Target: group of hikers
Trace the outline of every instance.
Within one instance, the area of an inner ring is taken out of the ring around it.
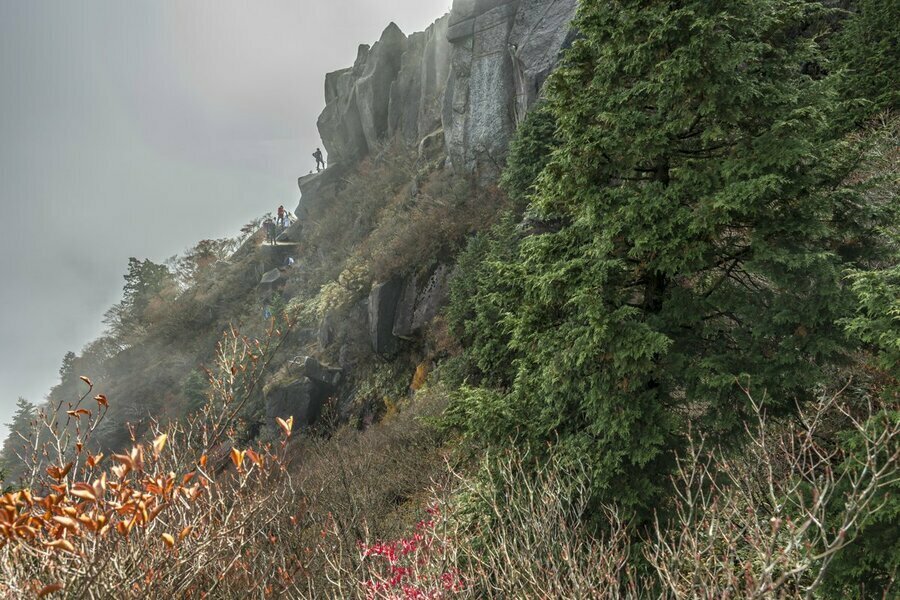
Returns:
[[[264,220],[262,225],[266,232],[266,242],[273,245],[277,244],[277,239],[287,228],[291,226],[296,219],[289,211],[285,210],[283,205],[277,209],[277,217],[273,220],[270,216]],[[319,172],[327,166],[321,148],[316,148],[316,150],[312,155],[316,162],[316,171]]]
[[[266,233],[266,243],[273,245],[277,245],[279,237],[296,221],[296,217],[293,215],[281,205],[277,210],[276,217],[267,216],[262,225]],[[312,155],[316,162],[316,171],[319,172],[327,166],[321,149],[316,147],[316,151]],[[270,304],[273,298],[269,297],[263,300],[263,316],[264,320],[268,321],[272,319],[274,315]],[[295,259],[290,256],[286,256],[279,270],[292,269],[295,264]]]
[[[276,244],[278,236],[291,226],[295,220],[292,214],[282,205],[278,207],[276,220],[268,216],[263,222],[263,226],[266,232],[266,242],[272,244]]]

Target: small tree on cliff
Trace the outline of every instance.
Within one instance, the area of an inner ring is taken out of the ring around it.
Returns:
[[[141,261],[133,257],[129,259],[128,272],[124,276],[125,282],[123,300],[111,308],[105,315],[104,323],[108,325],[111,336],[121,345],[127,345],[132,342],[134,337],[141,334],[149,323],[147,313],[152,301],[159,296],[162,291],[174,281],[172,274],[166,266],[154,263],[148,259]]]
[[[506,316],[517,372],[511,392],[498,394],[476,391],[458,400],[455,417],[476,433],[498,441],[514,436],[542,453],[549,446],[573,460],[590,460],[594,497],[637,508],[650,506],[664,483],[669,458],[689,420],[722,437],[739,430],[749,407],[737,381],[749,384],[773,411],[789,411],[820,383],[821,367],[840,358],[845,341],[836,321],[847,312],[847,296],[841,284],[846,244],[866,249],[866,216],[842,186],[851,155],[831,133],[832,83],[809,76],[807,66],[822,60],[812,38],[796,35],[812,26],[815,3],[796,0],[742,0],[657,3],[623,1],[582,3],[575,26],[582,34],[550,81],[547,108],[556,119],[559,145],[540,177],[531,211],[566,224],[561,231],[525,239],[515,268],[495,269],[517,280],[525,291],[513,314]]]
[[[17,401],[16,410],[11,421],[5,425],[9,431],[8,436],[4,442],[0,456],[0,463],[6,467],[14,466],[17,461],[16,451],[23,445],[23,436],[27,439],[33,427],[33,422],[35,418],[35,406],[30,402],[20,397]]]

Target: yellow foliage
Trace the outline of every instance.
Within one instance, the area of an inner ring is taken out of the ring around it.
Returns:
[[[425,384],[430,371],[428,363],[423,362],[418,365],[410,386],[413,391],[419,391]]]

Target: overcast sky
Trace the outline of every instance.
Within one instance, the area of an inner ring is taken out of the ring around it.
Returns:
[[[57,380],[62,357],[68,349],[77,352],[100,333],[102,314],[119,299],[129,256],[162,261],[202,239],[236,235],[243,224],[283,203],[293,209],[299,197],[295,179],[315,166],[310,154],[320,143],[314,122],[324,105],[324,73],[352,65],[359,43],[373,43],[391,20],[407,33],[421,30],[449,10],[450,0],[60,0],[0,0],[0,321],[0,423],[8,422],[18,395],[39,403]]]

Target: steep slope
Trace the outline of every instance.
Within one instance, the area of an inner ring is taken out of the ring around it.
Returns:
[[[490,225],[506,205],[506,198],[494,188],[511,136],[569,39],[575,0],[497,2],[455,1],[452,10],[424,31],[407,36],[391,23],[373,46],[361,45],[354,66],[326,75],[324,88],[326,105],[317,123],[331,164],[323,172],[301,177],[297,224],[282,235],[280,246],[266,245],[256,222],[233,255],[234,243],[205,241],[169,267],[136,261],[158,277],[150,283],[136,273],[133,282],[147,291],[137,305],[115,307],[110,332],[68,363],[62,382],[51,392],[47,405],[63,410],[78,397],[80,373],[92,376],[96,387],[115,400],[95,440],[105,449],[118,449],[145,432],[154,420],[178,419],[204,403],[204,366],[214,362],[217,342],[233,326],[252,339],[266,339],[271,315],[284,334],[263,381],[244,407],[237,435],[248,440],[274,428],[275,418],[293,416],[299,427],[313,426],[324,410],[353,422],[369,422],[385,409],[385,397],[403,398],[416,371],[425,372],[432,361],[453,351],[437,317],[448,298],[448,283],[457,254],[472,233]]]

